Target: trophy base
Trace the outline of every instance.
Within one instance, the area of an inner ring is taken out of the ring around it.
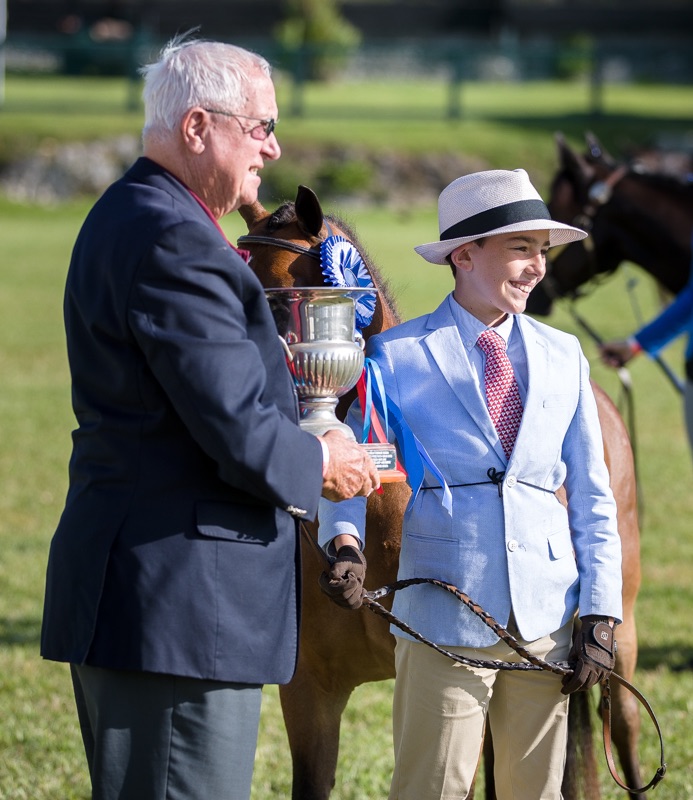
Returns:
[[[338,420],[334,413],[334,406],[336,406],[336,399],[321,398],[318,402],[314,401],[311,408],[308,404],[302,404],[302,417],[299,424],[302,430],[317,436],[325,434],[330,430],[337,430],[355,442],[356,438],[351,428]],[[367,443],[358,445],[365,448],[374,462],[379,474],[381,483],[404,482],[407,477],[406,473],[397,467],[396,447],[387,441],[382,443]]]
[[[396,450],[394,445],[386,442],[382,443],[371,443],[361,444],[360,446],[366,449],[375,464],[378,471],[381,483],[387,483],[402,482],[406,480],[407,476],[405,472],[397,468]]]

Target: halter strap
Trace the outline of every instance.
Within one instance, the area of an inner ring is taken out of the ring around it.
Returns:
[[[333,235],[332,229],[327,219],[323,219],[327,232],[325,239],[321,239],[319,243],[310,247],[288,240],[281,239],[270,236],[258,235],[243,235],[237,238],[238,244],[258,244],[277,247],[301,255],[306,255],[319,261],[321,256],[321,245],[323,241]]]
[[[630,171],[628,166],[623,165],[615,169],[604,181],[596,181],[589,187],[588,194],[588,199],[581,212],[574,220],[573,224],[578,225],[589,232],[591,231],[592,225],[597,212],[610,201],[614,188],[626,174]]]

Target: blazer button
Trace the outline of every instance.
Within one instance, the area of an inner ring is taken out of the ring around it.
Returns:
[[[509,475],[511,476],[508,476],[505,482],[506,487],[511,488],[515,486],[517,482],[517,477],[513,475]]]
[[[301,517],[307,515],[307,510],[296,507],[292,505],[288,505],[285,510],[290,514],[295,517]]]
[[[510,552],[513,552],[517,550],[519,545],[517,541],[513,539],[509,541],[508,540],[507,547]]]

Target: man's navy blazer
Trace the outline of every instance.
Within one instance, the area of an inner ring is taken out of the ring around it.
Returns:
[[[64,308],[74,410],[79,427],[74,431],[68,496],[49,555],[41,651],[47,659],[111,668],[148,671],[243,683],[287,682],[293,675],[297,654],[299,594],[298,516],[315,517],[322,484],[322,453],[317,439],[299,429],[296,395],[262,286],[244,260],[231,248],[204,209],[177,179],[144,157],[94,205],[77,239],[67,280]]]

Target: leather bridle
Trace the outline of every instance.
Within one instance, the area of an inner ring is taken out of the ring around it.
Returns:
[[[326,239],[333,235],[332,229],[328,221],[324,218],[323,222],[327,230],[326,236],[313,246],[308,246],[289,240],[262,235],[253,235],[249,234],[238,237],[237,241],[239,245],[256,244],[271,246],[286,250],[296,254],[310,257],[319,261],[321,257],[321,245]]]
[[[615,186],[625,177],[630,170],[629,166],[623,165],[614,170],[603,180],[594,182],[589,186],[587,200],[582,209],[575,217],[572,224],[591,233],[595,216],[599,210],[605,206],[611,200]]]
[[[597,213],[611,201],[615,187],[629,171],[628,166],[622,165],[613,171],[606,179],[593,182],[588,188],[586,201],[579,212],[573,218],[571,224],[584,230],[591,234]],[[583,247],[588,266],[588,271],[585,282],[593,284],[592,291],[599,276],[594,251],[594,242],[591,236],[576,243]],[[551,274],[547,273],[542,281],[543,289],[553,301],[567,297],[577,298],[583,297],[587,294],[584,289],[564,293],[559,290]]]
[[[611,201],[614,188],[629,171],[628,167],[624,165],[614,170],[606,179],[593,182],[588,188],[586,201],[579,212],[573,218],[571,224],[584,230],[591,234],[597,213]],[[593,240],[591,236],[573,244],[580,245],[584,249],[587,266],[587,272],[585,283],[592,285],[592,291],[600,275],[598,271],[595,257]],[[574,299],[586,296],[587,292],[583,289],[564,292],[559,291],[555,281],[550,273],[547,273],[542,281],[543,288],[551,300],[555,301],[566,297]]]

